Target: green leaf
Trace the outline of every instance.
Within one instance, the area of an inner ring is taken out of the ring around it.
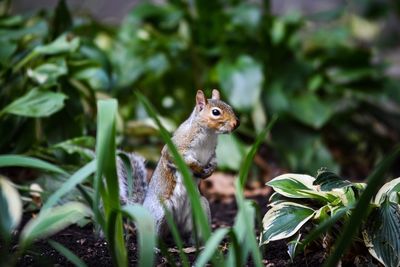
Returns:
[[[0,19],[0,27],[5,28],[10,27],[14,27],[21,26],[24,21],[22,15],[14,15],[10,16],[9,14],[6,16],[2,16]]]
[[[10,58],[14,53],[17,49],[17,45],[13,43],[6,41],[0,41],[0,64],[2,64],[5,66],[3,67],[8,67]]]
[[[21,233],[20,240],[20,244],[23,248],[27,248],[30,244],[37,239],[41,238],[45,238],[54,234],[62,230],[72,224],[76,223],[80,220],[84,218],[92,215],[91,210],[86,206],[81,203],[77,202],[69,202],[67,204],[43,211],[42,210],[36,218],[30,220],[24,228]]]
[[[82,260],[71,251],[67,248],[61,244],[55,241],[51,240],[49,240],[48,243],[56,250],[62,255],[66,258],[77,267],[85,267],[87,266],[83,260]]]
[[[387,183],[382,186],[378,192],[375,197],[375,203],[378,204],[382,203],[385,199],[386,198],[387,198],[392,202],[396,203],[400,203],[399,195],[400,189],[400,178],[396,178]]]
[[[33,50],[33,51],[23,58],[14,68],[14,73],[20,69],[33,59],[41,55],[47,55],[66,54],[75,52],[79,48],[80,42],[79,38],[70,34],[64,34],[59,37],[50,44],[37,46]]]
[[[237,5],[231,10],[229,10],[229,14],[231,18],[232,24],[236,26],[240,26],[250,31],[256,31],[261,19],[261,9],[259,6],[252,4],[246,3],[242,3]]]
[[[280,19],[274,19],[273,22],[271,29],[271,40],[274,45],[276,45],[280,43],[284,38],[285,37],[286,25],[284,21]]]
[[[316,186],[313,185],[315,178],[308,175],[298,174],[294,174],[288,173],[290,174],[284,174],[272,179],[267,185],[271,186],[275,191],[282,195],[286,197],[293,198],[307,198],[325,200],[331,199],[331,194],[326,192],[319,191]]]
[[[26,25],[24,25],[26,26],[15,29],[0,29],[0,41],[17,41],[29,35],[30,36],[34,37],[38,36],[43,37],[46,35],[48,30],[46,21],[42,20],[37,20],[39,21],[32,23],[34,24]]]
[[[10,104],[0,111],[0,115],[7,113],[21,116],[32,117],[47,117],[62,109],[64,106],[64,100],[66,99],[66,95],[59,93],[44,91],[42,91],[36,88],[31,90],[23,96],[15,100]]]
[[[63,196],[67,194],[72,190],[78,185],[84,182],[89,176],[95,172],[96,168],[96,161],[94,160],[87,164],[76,172],[64,183],[63,183],[61,187],[49,197],[44,205],[43,204],[42,210],[45,210],[50,208],[56,204],[61,198]]]
[[[290,237],[296,233],[308,220],[312,218],[315,213],[315,211],[309,207],[292,202],[285,202],[272,206],[271,210],[268,210],[263,219],[263,231],[261,235],[261,244],[267,244],[271,241],[279,240]]]
[[[363,234],[364,242],[370,253],[374,257],[385,266],[390,267],[396,267],[400,266],[400,205],[396,203],[392,203],[387,198],[380,207],[375,208],[366,220],[367,224],[365,230],[363,230]]]
[[[217,70],[218,78],[225,96],[227,96],[231,105],[240,110],[251,110],[258,100],[260,96],[262,87],[264,80],[261,64],[251,57],[247,55],[240,55],[234,63],[225,59],[219,62],[217,66]]]
[[[80,40],[79,37],[74,36],[70,34],[64,34],[59,37],[51,43],[46,45],[37,46],[33,51],[36,55],[52,55],[64,53],[71,53],[75,52],[78,48],[80,44]]]
[[[0,220],[0,232],[4,238],[5,237],[7,241],[11,236],[12,231],[18,226],[22,216],[22,203],[21,198],[18,192],[12,185],[10,181],[4,177],[0,176],[0,215],[1,213]]]
[[[320,129],[334,114],[334,110],[329,103],[318,98],[315,94],[309,93],[304,93],[300,95],[297,95],[291,99],[290,104],[289,113],[294,117],[305,124],[312,127],[316,129]]]
[[[3,167],[25,167],[39,169],[46,171],[54,172],[59,174],[68,175],[68,173],[64,171],[64,170],[56,166],[44,161],[38,159],[25,156],[17,155],[0,155],[0,168]]]
[[[32,70],[33,69],[28,69],[27,74],[27,75],[37,83],[40,84],[44,84],[46,83],[51,84],[55,83],[60,76],[66,75],[68,71],[67,66],[65,60],[61,58],[58,58],[52,61],[49,61],[39,66]]]
[[[223,239],[228,233],[230,229],[224,228],[220,228],[215,231],[207,241],[203,250],[197,258],[195,263],[194,266],[198,266],[198,267],[202,266],[206,266],[206,265],[210,260],[213,256],[218,248],[219,245]]]
[[[103,69],[99,67],[95,67],[91,66],[92,67],[85,68],[78,71],[73,74],[73,77],[78,80],[84,81],[88,83],[90,87],[96,90],[104,90],[109,88],[110,86],[110,82],[108,77],[106,73]]]
[[[138,231],[139,239],[139,266],[145,267],[148,266],[153,266],[154,262],[154,254],[156,242],[155,228],[155,224],[154,220],[151,215],[147,209],[140,205],[127,205],[122,207],[122,211],[125,215],[134,220]]]
[[[335,188],[341,188],[349,186],[353,185],[350,181],[346,180],[345,180],[336,174],[332,172],[324,170],[320,170],[318,173],[313,185],[319,185],[321,190],[324,191],[330,191]]]
[[[387,169],[389,168],[400,155],[400,147],[396,147],[394,151],[380,163],[368,177],[367,180],[367,186],[363,192],[359,200],[355,209],[354,209],[350,218],[344,226],[343,229],[334,246],[335,248],[325,263],[324,267],[332,267],[336,266],[339,260],[345,251],[352,242],[353,237],[358,231],[359,227],[362,223],[363,219],[367,214],[369,205],[372,198],[378,190],[382,182],[382,177]]]
[[[86,159],[93,159],[95,155],[94,152],[95,144],[95,140],[93,137],[89,136],[82,136],[84,137],[79,137],[64,141],[53,146],[53,148],[63,149],[66,153],[71,154],[77,153],[78,154],[82,157]]]

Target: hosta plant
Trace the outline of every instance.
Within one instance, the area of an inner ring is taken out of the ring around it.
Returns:
[[[259,240],[262,246],[272,241],[290,238],[294,239],[288,245],[288,251],[291,258],[316,237],[306,236],[318,227],[332,225],[327,233],[316,238],[328,252],[331,247],[329,240],[335,239],[340,233],[340,227],[348,221],[355,207],[360,196],[366,187],[364,183],[353,183],[343,179],[331,172],[321,170],[316,177],[300,174],[284,174],[273,179],[266,184],[270,186],[276,191],[270,198],[270,207],[263,219],[263,230]],[[352,240],[359,249],[362,244],[372,256],[385,266],[391,266],[396,267],[400,266],[400,177],[383,185],[370,203],[367,211],[368,215],[364,219],[358,236]]]

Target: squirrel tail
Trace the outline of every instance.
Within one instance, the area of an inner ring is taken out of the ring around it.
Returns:
[[[145,167],[145,159],[137,154],[118,151],[117,162],[117,172],[119,183],[120,194],[120,198],[123,204],[131,204],[136,203],[141,204],[143,203],[148,186],[147,175],[147,171]],[[130,179],[132,180],[131,184],[133,186],[129,189]],[[133,177],[129,177],[129,173],[131,173]]]

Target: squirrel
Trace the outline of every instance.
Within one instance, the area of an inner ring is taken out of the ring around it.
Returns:
[[[190,204],[181,174],[174,164],[173,159],[167,147],[163,146],[161,156],[149,182],[147,182],[145,163],[143,158],[134,153],[127,153],[133,172],[133,194],[129,196],[128,191],[127,174],[123,161],[118,157],[117,162],[117,168],[120,191],[120,198],[122,203],[139,203],[149,210],[155,220],[156,226],[156,232],[158,236],[165,236],[168,232],[168,227],[165,215],[164,207],[170,211],[180,232],[184,236],[191,236],[193,229],[192,216]],[[180,125],[173,135],[172,140],[187,165],[191,171],[196,182],[209,177],[216,168],[216,157],[217,135],[229,133],[236,129],[240,123],[232,108],[220,99],[220,92],[214,88],[211,99],[206,99],[203,91],[198,90],[196,96],[196,104],[189,118]],[[210,224],[211,216],[208,200],[201,195],[201,203]]]

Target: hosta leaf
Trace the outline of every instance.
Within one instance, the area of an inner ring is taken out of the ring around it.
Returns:
[[[278,204],[274,206],[269,210],[268,210],[263,219],[263,231],[261,235],[261,244],[266,244],[272,241],[287,238],[295,234],[309,219],[313,217],[315,211],[309,207],[292,202],[284,202]]]
[[[345,187],[351,185],[350,181],[345,180],[336,174],[332,172],[323,170],[324,171],[319,171],[315,180],[312,185],[319,185],[321,190],[324,191],[329,191],[334,188],[340,188]]]
[[[293,198],[307,198],[316,199],[324,201],[332,201],[336,198],[332,194],[325,192],[319,191],[316,186],[313,185],[315,178],[308,175],[298,174],[294,174],[291,173],[287,174],[281,175],[271,180],[267,185],[271,186],[276,192],[286,197]]]
[[[400,201],[398,193],[400,192],[400,177],[395,179],[394,179],[387,183],[382,186],[376,195],[375,200],[375,204],[379,204],[384,201],[384,200],[386,196],[388,197],[390,201],[397,203],[399,203]]]
[[[315,178],[308,175],[287,173],[289,174],[284,174],[274,178],[266,184],[274,188],[273,189],[277,192],[285,196],[290,197],[296,197],[299,195],[295,192],[298,190],[314,190],[313,182],[315,181]]]
[[[21,219],[22,213],[22,202],[20,196],[18,192],[5,177],[0,176],[0,212],[1,216],[0,217],[0,233],[2,236],[9,237],[11,233],[18,225]]]
[[[387,198],[378,209],[377,207],[370,215],[367,220],[367,224],[363,232],[364,242],[372,256],[374,257],[387,267],[400,267],[400,205],[392,202],[391,203]]]
[[[41,91],[35,88],[31,90],[23,96],[17,99],[0,111],[0,115],[6,113],[23,116],[32,117],[45,117],[49,116],[58,111],[64,107],[64,100],[66,99],[66,95],[59,93],[52,92],[48,91]]]

